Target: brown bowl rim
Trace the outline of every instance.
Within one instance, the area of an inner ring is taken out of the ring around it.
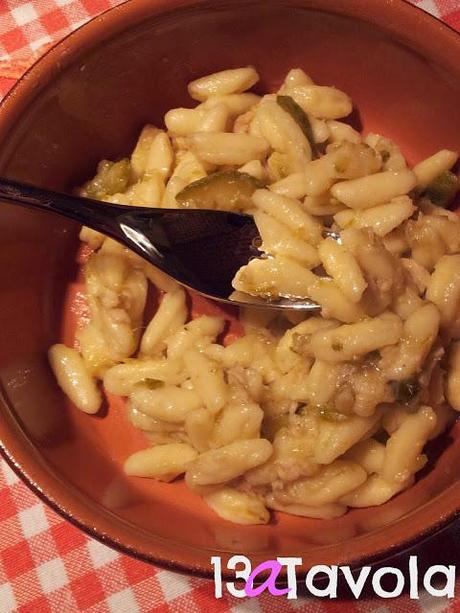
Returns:
[[[65,519],[91,537],[125,554],[165,569],[205,578],[212,578],[213,572],[209,565],[193,562],[191,556],[184,555],[181,550],[189,549],[198,553],[204,550],[179,545],[158,537],[158,552],[151,553],[142,547],[142,540],[138,537],[134,545],[124,525],[118,528],[118,537],[111,528],[111,521],[96,512],[77,495],[69,493],[64,496],[61,482],[41,464],[32,462],[34,447],[23,432],[18,438],[19,425],[11,411],[6,420],[0,420],[0,453],[11,468],[28,487],[45,503]],[[171,12],[181,8],[211,4],[209,0],[126,0],[120,4],[105,11],[81,26],[56,43],[26,71],[0,103],[0,136],[7,138],[10,129],[19,118],[27,102],[33,100],[34,94],[78,57],[74,50],[92,49],[100,33],[102,39],[107,39],[114,33],[141,21],[146,14],[155,15]],[[337,0],[279,0],[284,4],[304,7],[360,19],[390,30],[393,35],[405,33],[415,43],[425,41],[434,55],[447,61],[445,49],[451,44],[459,53],[451,50],[449,55],[451,60],[460,54],[460,34],[453,28],[405,0],[354,0],[338,6]],[[367,545],[365,554],[353,555],[342,561],[353,569],[384,562],[409,549],[424,542],[436,533],[452,524],[460,515],[460,483],[454,483],[433,500],[419,508],[416,515],[426,514],[427,522],[413,521],[405,539],[373,547]],[[372,534],[363,536],[371,545],[380,532],[395,528],[400,521],[409,520],[407,516]],[[429,520],[427,509],[431,509],[435,499],[440,510],[434,520]],[[431,32],[429,43],[419,28],[414,28],[413,19],[416,15],[425,32]],[[228,6],[237,5],[238,0],[219,0],[219,4]],[[233,580],[233,573],[222,571],[223,580]],[[382,11],[388,11],[386,24],[381,18]],[[306,572],[311,566],[302,563],[301,571]],[[5,394],[1,394],[4,405],[9,405]],[[175,551],[173,560],[171,550]]]

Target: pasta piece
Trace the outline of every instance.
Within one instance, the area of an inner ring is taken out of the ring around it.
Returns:
[[[373,317],[384,312],[404,290],[404,275],[399,262],[384,246],[383,242],[369,229],[365,228],[360,230],[350,228],[341,232],[341,241],[354,255],[363,273],[368,286],[364,293],[360,304],[367,315]]]
[[[163,199],[165,190],[164,179],[159,171],[153,171],[148,174],[146,173],[143,179],[131,186],[127,192],[125,192],[125,196],[128,197],[128,204],[136,206],[155,207],[160,207]]]
[[[202,119],[202,114],[199,109],[177,108],[178,109],[173,109],[167,112],[164,118],[165,125],[170,133],[179,136],[187,136],[199,130],[199,126]]]
[[[312,288],[317,282],[317,277],[310,271],[289,258],[279,256],[275,258],[253,260],[247,265],[240,269],[233,280],[232,284],[235,289],[249,294],[266,298],[276,298],[280,296],[295,297],[309,297]]]
[[[242,366],[246,368],[251,368],[260,374],[266,383],[272,382],[278,375],[273,358],[272,350],[274,346],[269,338],[262,339],[253,334],[249,334],[237,340],[226,347],[222,356],[223,363],[226,368],[230,368],[238,366]]]
[[[298,516],[316,519],[334,519],[340,517],[346,513],[347,507],[339,504],[331,503],[319,506],[310,506],[298,504],[285,504],[279,503],[274,495],[271,494],[266,497],[266,503],[268,508]]]
[[[261,103],[256,110],[259,128],[264,138],[269,142],[272,149],[280,153],[286,154],[290,172],[300,172],[311,159],[312,155],[310,144],[297,122],[274,100],[269,100]]]
[[[389,347],[381,351],[381,359],[379,363],[379,368],[389,380],[398,381],[403,381],[407,380],[419,371],[433,344],[438,334],[440,322],[439,310],[432,304],[422,303],[421,307],[416,309],[405,321],[400,342],[394,347]]]
[[[387,410],[384,414],[382,420],[382,425],[385,431],[391,436],[404,422],[410,414],[408,407],[399,404],[395,404]]]
[[[365,142],[375,150],[381,157],[383,165],[383,170],[388,171],[394,171],[392,172],[403,170],[407,167],[406,161],[399,148],[393,141],[380,135],[370,133],[365,137]]]
[[[278,398],[282,398],[285,402],[290,401],[297,403],[303,403],[310,393],[308,386],[308,378],[313,362],[311,358],[304,358],[300,363],[283,376],[276,376],[271,383],[270,391],[274,399]]]
[[[367,285],[360,268],[355,258],[344,246],[339,244],[335,240],[328,238],[321,242],[318,249],[319,256],[326,271],[334,280],[339,288],[350,301],[354,302],[359,302]]]
[[[235,120],[233,124],[233,128],[231,131],[238,134],[251,134],[251,125],[255,117],[255,109],[251,109],[243,114],[238,116]],[[259,133],[257,136],[261,136]]]
[[[155,139],[160,132],[160,130],[153,125],[147,124],[142,130],[137,142],[136,146],[131,156],[131,167],[134,179],[139,180],[144,174],[147,167],[147,163],[150,151]]]
[[[402,170],[397,172],[392,172],[388,171],[379,173],[353,180],[340,182],[334,185],[331,190],[332,195],[338,200],[351,208],[358,209],[364,209],[369,208],[386,203],[396,197],[408,194],[416,185],[416,178],[414,173],[409,170]]]
[[[401,484],[407,481],[410,477],[417,469],[418,460],[422,450],[431,433],[436,426],[436,416],[433,410],[428,407],[421,407],[416,413],[408,416],[399,427],[391,436],[387,443],[385,458],[381,472],[381,476],[390,483],[397,483]]]
[[[89,300],[101,296],[106,288],[118,293],[122,290],[124,280],[128,273],[126,258],[122,254],[116,253],[107,253],[100,251],[89,258],[86,264],[85,271],[85,280],[88,286]]]
[[[458,154],[455,152],[443,149],[416,165],[413,170],[417,178],[417,186],[420,188],[425,188],[444,172],[451,169],[454,166],[458,159]]]
[[[109,348],[114,361],[119,361],[133,354],[137,347],[141,322],[147,294],[147,284],[145,276],[140,270],[130,269],[128,260],[124,255],[100,251],[90,257],[85,267],[85,277],[88,293],[88,301],[92,316]]]
[[[313,139],[315,143],[320,144],[324,144],[330,137],[330,131],[326,121],[317,119],[318,118],[310,117],[309,118],[312,130]]]
[[[377,473],[381,471],[385,457],[385,446],[374,439],[370,438],[359,442],[346,452],[344,457],[355,462],[364,468],[368,474]]]
[[[124,463],[124,470],[127,475],[131,476],[151,478],[166,482],[172,481],[185,472],[190,464],[198,455],[196,451],[189,445],[185,443],[172,443],[170,444],[160,445],[139,451],[131,455]]]
[[[201,407],[201,400],[197,393],[192,390],[188,390],[174,386],[160,386],[156,389],[150,389],[144,388],[134,389],[130,395],[131,406],[144,414],[164,422],[182,424],[189,413]]]
[[[183,373],[180,361],[159,359],[139,360],[134,359],[125,363],[116,365],[106,371],[103,380],[105,389],[110,393],[122,396],[126,396],[132,393],[137,386],[162,383],[169,385],[179,384],[185,380],[186,374]]]
[[[242,93],[240,94],[231,94],[219,96],[213,96],[207,99],[201,106],[201,108],[211,108],[216,105],[224,104],[226,107],[230,117],[240,116],[248,112],[260,102],[260,97],[252,93]]]
[[[408,221],[405,227],[405,236],[408,244],[411,250],[411,256],[416,262],[431,272],[442,257],[447,251],[445,243],[443,239],[435,228],[431,227],[427,217],[422,217],[416,220],[412,220]]]
[[[265,181],[266,177],[265,170],[260,160],[252,160],[240,168],[239,172],[247,174],[255,178],[259,181]]]
[[[319,464],[330,464],[342,455],[372,431],[381,418],[381,411],[377,411],[373,416],[367,417],[352,416],[348,417],[342,421],[333,422],[326,419],[321,419],[319,430],[315,445],[314,459]]]
[[[296,419],[297,423],[291,427],[285,425],[289,423],[285,414],[272,417],[269,423],[264,423],[264,432],[273,439],[273,454],[267,462],[245,474],[244,481],[254,487],[279,483],[279,481],[293,481],[302,477],[309,477],[315,475],[320,468],[314,461],[312,457],[316,427],[316,416],[308,412]]]
[[[210,443],[214,428],[215,422],[215,417],[211,412],[203,408],[187,413],[185,420],[185,431],[191,444],[200,452],[204,452],[210,448]]]
[[[253,201],[256,207],[276,219],[276,220],[290,228],[294,235],[305,240],[314,245],[318,244],[321,239],[321,225],[316,220],[303,210],[299,202],[293,199],[278,195],[267,190],[256,190],[253,195]]]
[[[303,69],[295,68],[290,70],[286,76],[284,81],[279,91],[280,94],[289,94],[292,88],[297,86],[314,85],[313,80],[305,73]]]
[[[208,107],[200,106],[193,109],[185,108],[179,108],[169,111],[165,116],[165,123],[171,135],[176,138],[176,145],[183,150],[183,141],[180,137],[185,137],[197,132],[213,133],[214,132],[225,132],[229,122],[229,111],[226,105],[222,103],[217,102],[213,105]]]
[[[352,400],[352,412],[361,417],[370,417],[374,415],[378,406],[383,403],[390,403],[394,401],[395,397],[394,391],[392,385],[388,381],[383,372],[374,366],[367,368],[363,365],[363,368],[357,368],[345,388],[346,389],[350,388],[350,393]],[[379,359],[369,357],[368,361]],[[334,401],[337,406],[337,393]],[[381,349],[378,353],[382,353],[386,349]]]
[[[165,339],[175,333],[185,323],[187,316],[187,309],[185,301],[185,293],[183,289],[171,293],[166,293],[163,298],[158,309],[146,329],[142,337],[140,348],[140,355],[144,357],[148,356],[153,357],[163,351],[165,347]]]
[[[87,243],[93,250],[99,249],[103,244],[106,237],[101,233],[85,226],[84,225],[81,229],[79,236],[80,241]]]
[[[460,239],[459,235],[460,225],[460,218],[451,212],[440,209],[445,213],[450,213],[453,217],[442,214],[439,214],[439,208],[435,207],[432,214],[425,215],[424,219],[425,223],[432,232],[438,234],[444,243],[446,252],[449,254],[454,254],[460,252]]]
[[[192,98],[199,101],[203,101],[215,96],[223,96],[237,93],[241,93],[251,88],[259,80],[259,76],[254,68],[249,66],[244,68],[232,69],[217,72],[193,81],[188,86],[188,92]]]
[[[226,131],[229,121],[229,114],[227,106],[222,103],[217,103],[208,109],[202,112],[201,120],[198,125],[196,132],[222,133]]]
[[[458,341],[453,343],[449,352],[449,359],[446,384],[446,397],[450,404],[456,411],[460,411],[460,342]]]
[[[90,321],[88,325],[76,332],[76,339],[78,343],[81,355],[84,361],[86,367],[90,375],[95,377],[102,378],[107,369],[113,366],[117,360],[117,356],[114,356],[112,349],[107,342],[99,326],[94,321]]]
[[[321,305],[323,316],[327,318],[334,318],[347,323],[357,321],[365,315],[360,307],[347,299],[337,286],[330,279],[320,278],[290,258],[278,256],[270,259],[256,259],[240,269],[233,280],[233,287],[237,290],[253,295],[271,299],[281,296],[299,298],[308,298]]]
[[[289,176],[293,171],[287,154],[274,151],[268,158],[266,162],[267,171],[269,179],[269,182],[274,181],[279,181]],[[257,116],[251,124],[250,128],[257,119]],[[258,133],[262,136],[262,132],[259,128]]]
[[[254,159],[263,159],[268,152],[269,146],[265,139],[245,134],[223,133],[213,133],[197,132],[188,137],[187,143],[190,148],[202,161],[218,165],[242,165]]]
[[[77,351],[62,344],[55,344],[50,349],[48,353],[49,361],[54,374],[59,385],[75,406],[85,413],[94,414],[98,412],[102,401],[100,393],[94,380],[87,371],[83,360]]]
[[[275,319],[276,315],[271,309],[262,309],[255,307],[246,306],[240,308],[240,318],[245,334],[256,331],[268,328],[269,324]]]
[[[254,366],[246,369],[241,369],[237,367],[228,373],[229,382],[232,387],[232,400],[239,403],[254,402],[255,404],[263,402],[263,395],[265,390],[264,385],[265,381],[264,374],[257,364],[252,365]],[[244,394],[240,393],[242,388],[244,388]],[[235,387],[239,393],[235,395]],[[256,413],[252,412],[253,416]]]
[[[341,362],[354,360],[373,351],[389,345],[395,345],[399,340],[403,330],[403,324],[399,317],[391,313],[385,313],[375,318],[369,318],[353,324],[340,326],[331,330],[320,330],[313,334],[309,343],[309,350],[318,359],[330,362]]]
[[[189,322],[181,329],[166,339],[165,342],[167,349],[167,355],[168,359],[177,359],[182,357],[185,351],[191,348],[196,348],[201,349],[213,342],[222,332],[225,326],[225,320],[220,317],[203,315]]]
[[[242,492],[230,487],[225,487],[209,494],[204,497],[205,502],[222,518],[235,523],[243,525],[249,525],[266,524],[269,520],[269,513],[260,498],[252,493]]]
[[[268,189],[282,196],[294,199],[299,199],[305,196],[308,188],[305,172],[298,172],[289,175],[286,177],[270,185]]]
[[[211,445],[212,448],[225,446],[238,440],[254,439],[260,436],[260,430],[264,414],[262,410],[257,404],[247,401],[243,403],[242,401],[229,404],[222,411],[217,420],[212,434]]]
[[[127,412],[129,421],[137,428],[149,433],[172,434],[177,433],[178,429],[177,424],[165,422],[145,414],[134,407],[130,401],[127,402]]]
[[[327,121],[327,125],[329,129],[331,140],[333,142],[339,142],[348,141],[359,145],[362,141],[361,135],[349,125],[345,123],[334,120]]]
[[[318,159],[311,161],[306,167],[304,172],[305,192],[306,195],[314,197],[320,196],[326,194],[331,188],[336,178],[336,171],[334,167],[334,160],[332,155],[326,155]]]
[[[195,350],[189,349],[183,356],[184,362],[193,384],[196,391],[206,407],[213,413],[219,412],[224,406],[228,399],[228,391],[222,371],[217,364],[202,354]]]
[[[266,462],[272,454],[272,445],[266,439],[249,439],[235,442],[229,445],[216,449],[207,451],[199,456],[188,466],[186,474],[186,483],[193,489],[198,486],[220,484],[228,482],[242,475],[249,470]]]
[[[343,322],[348,323],[356,322],[363,318],[365,314],[361,306],[349,300],[336,284],[335,282],[327,278],[318,278],[317,282],[309,288],[308,297],[322,307],[321,312],[323,317],[327,319],[336,319]]]
[[[342,497],[339,502],[352,508],[359,508],[375,506],[384,504],[391,498],[402,490],[410,486],[414,482],[410,478],[404,482],[388,482],[379,475],[375,474],[370,476],[366,482],[352,492]]]
[[[305,385],[307,392],[304,401],[309,402],[315,406],[326,406],[334,395],[340,379],[343,374],[343,370],[339,364],[332,364],[318,360],[315,360],[306,380]]]
[[[338,502],[343,496],[354,490],[365,482],[367,478],[367,472],[357,464],[347,460],[337,460],[331,464],[325,466],[313,477],[298,480],[285,486],[280,492],[275,492],[275,500],[283,504],[296,504],[317,507]]]
[[[404,268],[409,274],[411,279],[416,286],[418,291],[420,295],[424,294],[430,281],[430,275],[426,269],[417,262],[411,258],[401,258],[401,263]]]
[[[304,241],[292,235],[287,227],[265,213],[257,210],[254,214],[254,219],[262,239],[262,243],[259,249],[264,252],[273,255],[279,255],[294,259],[309,268],[313,268],[319,265],[320,261],[316,248]]]
[[[445,402],[437,406],[433,409],[436,414],[436,425],[434,429],[429,436],[429,440],[432,440],[436,438],[440,435],[450,426],[455,422],[457,415],[457,411],[450,406]]]
[[[281,338],[276,348],[275,355],[276,365],[283,373],[287,373],[305,360],[302,349],[308,342],[311,335],[319,329],[334,327],[339,324],[333,320],[327,320],[320,317],[312,317],[285,332]]]
[[[353,211],[346,209],[344,205],[332,198],[329,193],[318,196],[307,196],[303,202],[303,208],[312,215],[326,217],[337,214],[342,211],[350,214],[350,219],[353,219]]]
[[[315,85],[300,85],[290,88],[290,94],[303,109],[306,112],[317,118],[324,119],[339,119],[348,116],[352,111],[352,103],[349,97],[343,92],[335,88]]]
[[[441,314],[441,323],[443,327],[447,327],[453,324],[460,314],[460,255],[452,255],[448,256],[443,256],[437,263],[427,288],[426,298],[435,304],[438,308]]]
[[[164,181],[168,178],[171,172],[174,156],[171,142],[168,136],[165,132],[161,131],[154,137],[147,154],[144,166],[144,174],[151,175],[156,172]]]
[[[177,291],[180,287],[178,283],[173,279],[154,266],[149,264],[143,260],[141,260],[142,269],[148,279],[155,287],[164,292],[172,292]]]
[[[328,192],[334,182],[339,179],[355,179],[376,173],[380,170],[381,164],[380,160],[374,151],[366,145],[360,144],[354,144],[346,141],[340,144],[331,145],[327,150],[327,154],[309,163],[305,169],[306,181],[307,185],[306,192],[309,196],[319,196]]]
[[[388,251],[395,256],[399,257],[405,254],[409,251],[409,246],[405,236],[405,229],[404,225],[400,226],[386,235],[383,239],[383,244]]]
[[[206,170],[203,164],[192,151],[187,151],[181,158],[174,171],[168,185],[174,180],[176,182],[180,179],[183,186],[189,185],[189,184],[207,176]],[[175,203],[173,208],[177,208],[177,203]]]
[[[377,236],[383,237],[387,235],[399,226],[413,214],[416,209],[411,200],[408,196],[400,196],[392,199],[389,203],[373,207],[360,211],[356,211],[352,217],[345,217],[340,213],[334,218],[341,227],[354,227],[358,228],[371,227],[374,232]]]

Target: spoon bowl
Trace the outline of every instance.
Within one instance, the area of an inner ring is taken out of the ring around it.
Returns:
[[[260,238],[253,216],[225,211],[197,209],[166,209],[110,204],[96,200],[59,193],[0,178],[0,200],[26,207],[44,210],[69,218],[113,238],[185,286],[218,301],[238,306],[250,306],[280,309],[290,308],[317,311],[320,307],[316,303],[306,300],[285,298],[274,302],[262,300],[243,293],[233,291],[232,281],[238,270],[252,258],[263,256],[256,246]]]

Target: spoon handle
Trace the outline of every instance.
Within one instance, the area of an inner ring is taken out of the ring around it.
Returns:
[[[117,229],[118,225],[115,221],[120,214],[125,213],[128,207],[123,207],[94,200],[51,191],[3,178],[0,178],[0,200],[21,205],[27,208],[38,209],[58,214],[90,227],[95,230],[100,231],[117,238],[121,234]]]

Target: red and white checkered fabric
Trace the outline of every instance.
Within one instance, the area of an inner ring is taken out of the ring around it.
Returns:
[[[43,504],[18,478],[4,462],[0,460],[0,613],[15,611],[26,613],[90,611],[96,613],[110,612],[117,613],[157,612],[198,613],[202,611],[244,613],[266,613],[300,611],[307,613],[428,613],[460,612],[460,584],[457,585],[458,599],[449,602],[424,595],[417,601],[410,601],[406,595],[396,600],[365,600],[355,603],[350,601],[300,600],[295,602],[264,595],[256,599],[242,601],[229,596],[216,601],[212,582],[183,576],[159,569],[120,554],[88,537]],[[122,2],[117,0],[0,0],[0,99],[28,67],[48,46],[101,12]],[[460,0],[411,0],[415,4],[460,30]],[[453,556],[459,549],[460,531],[458,527],[433,545],[430,554],[433,564],[440,563],[435,554],[451,546]]]

